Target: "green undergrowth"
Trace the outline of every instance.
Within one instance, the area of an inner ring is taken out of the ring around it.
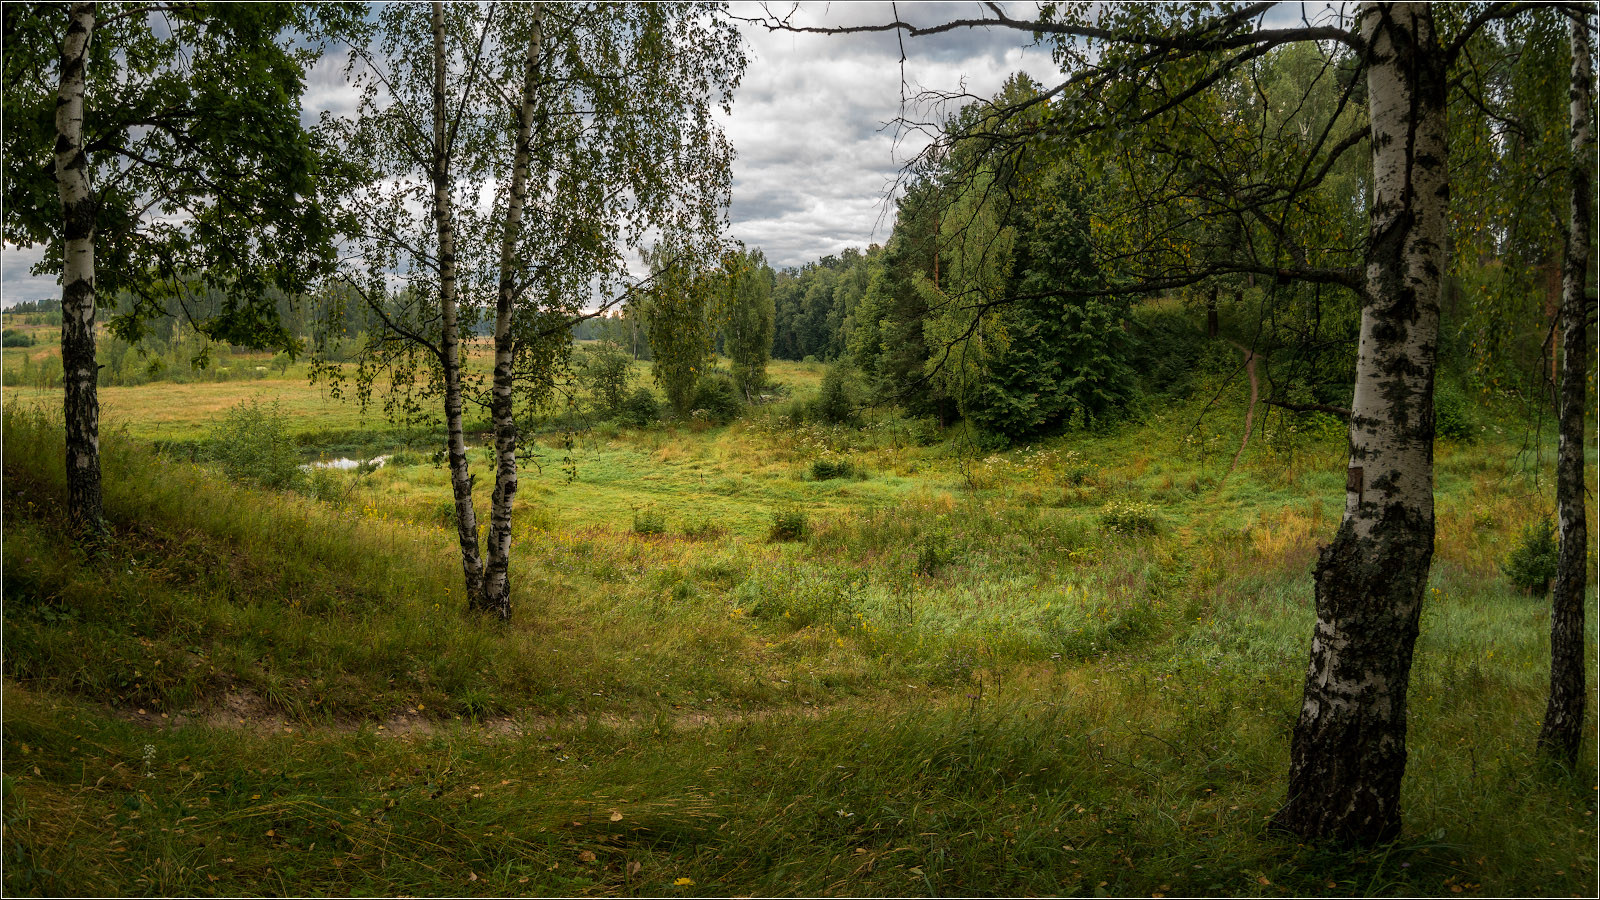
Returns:
[[[1590,780],[1544,767],[1521,749],[1469,759],[1457,753],[1412,777],[1406,814],[1423,829],[1389,846],[1363,852],[1308,848],[1269,832],[1265,823],[1281,797],[1288,684],[1165,675],[1112,667],[1095,675],[1037,672],[962,698],[865,704],[811,716],[779,715],[696,725],[665,719],[620,728],[594,722],[493,739],[463,726],[404,739],[374,731],[265,733],[197,728],[154,730],[107,717],[96,707],[6,689],[6,885],[9,893],[208,894],[212,893],[766,895],[876,894],[1301,895],[1584,894],[1594,878]],[[1451,736],[1424,726],[1412,738],[1424,749]]]
[[[536,447],[515,517],[514,620],[506,626],[465,613],[444,473],[416,453],[372,473],[339,473],[346,490],[321,499],[230,484],[216,469],[111,433],[102,444],[112,541],[92,555],[66,547],[60,422],[7,407],[5,418],[5,885],[7,894],[95,893],[630,894],[1580,894],[1594,887],[1594,765],[1563,773],[1532,759],[1548,668],[1548,604],[1506,583],[1499,567],[1510,539],[1549,502],[1549,480],[1529,479],[1503,443],[1440,445],[1438,543],[1412,683],[1405,836],[1368,852],[1301,847],[1265,829],[1281,795],[1312,618],[1310,568],[1338,520],[1343,484],[1336,446],[1259,440],[1241,466],[1195,437],[1185,413],[980,457],[900,439],[890,427],[795,426],[769,418],[713,429],[624,430]],[[848,458],[870,478],[815,480],[812,460]],[[804,534],[771,540],[775,511],[803,512]],[[577,477],[557,474],[575,454]]]
[[[116,534],[108,547],[93,556],[62,547],[59,429],[40,416],[6,416],[7,676],[53,690],[172,713],[204,711],[242,694],[271,712],[307,722],[377,720],[415,706],[445,717],[532,711],[551,714],[826,702],[907,683],[956,691],[984,667],[1088,656],[1154,639],[1166,629],[1182,565],[1136,539],[1101,538],[1076,524],[1019,557],[1006,537],[1010,519],[970,506],[941,532],[944,551],[891,561],[838,551],[839,525],[794,544],[743,541],[710,528],[696,534],[638,534],[603,528],[560,529],[521,516],[512,625],[490,625],[463,611],[453,525],[400,517],[370,491],[334,503],[228,484],[217,471],[139,449],[114,437],[105,443],[106,508]],[[1029,574],[1019,567],[1042,552],[1056,562]],[[870,532],[889,520],[869,513],[857,523]]]

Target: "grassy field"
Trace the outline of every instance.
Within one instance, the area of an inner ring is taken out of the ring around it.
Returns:
[[[464,614],[445,470],[428,462],[429,429],[403,430],[322,394],[294,371],[261,380],[103,389],[107,505],[118,539],[99,557],[63,552],[59,391],[5,390],[5,887],[7,894],[908,894],[1591,895],[1595,886],[1595,767],[1560,771],[1533,757],[1548,664],[1548,601],[1514,592],[1497,568],[1523,526],[1553,506],[1549,451],[1485,415],[1477,440],[1438,446],[1438,543],[1413,680],[1404,837],[1366,852],[1300,846],[1264,828],[1280,801],[1312,618],[1310,569],[1343,504],[1341,438],[1266,423],[1231,474],[1242,414],[1237,391],[1168,406],[1107,434],[1076,434],[999,454],[978,453],[950,434],[926,446],[888,411],[872,411],[861,428],[796,425],[774,406],[723,428],[697,423],[536,435],[516,511],[515,621],[500,627]],[[223,410],[251,396],[279,400],[306,458],[414,447],[375,472],[337,474],[340,490],[319,500],[232,484],[194,454]],[[816,389],[821,366],[779,363],[773,372],[799,399]],[[850,460],[861,476],[817,480],[816,460]],[[771,539],[776,514],[804,518],[802,539]],[[483,505],[489,468],[474,456]]]

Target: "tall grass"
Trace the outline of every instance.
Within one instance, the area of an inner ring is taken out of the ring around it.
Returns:
[[[453,530],[429,513],[449,493],[440,473],[418,459],[367,476],[338,503],[232,484],[217,470],[157,454],[114,432],[103,443],[111,548],[91,557],[64,550],[61,424],[8,403],[5,415],[5,885],[7,893],[742,894],[1590,894],[1594,886],[1594,766],[1555,770],[1532,757],[1548,656],[1548,613],[1497,574],[1505,543],[1547,500],[1548,487],[1516,476],[1491,441],[1440,453],[1439,543],[1413,678],[1405,836],[1375,851],[1299,847],[1264,828],[1281,795],[1312,617],[1309,569],[1337,518],[1341,481],[1307,462],[1293,478],[1266,452],[1221,484],[1172,420],[966,461],[859,429],[785,432],[780,424],[618,433],[591,448],[593,468],[575,484],[531,478],[516,520],[515,621],[507,627],[465,613]],[[826,453],[866,456],[872,480],[820,485],[806,478],[808,461]],[[1147,504],[1161,519],[1153,535],[1102,527],[1109,503]],[[804,541],[766,542],[771,511],[791,504],[810,511]],[[641,490],[664,509],[664,528],[632,535]]]

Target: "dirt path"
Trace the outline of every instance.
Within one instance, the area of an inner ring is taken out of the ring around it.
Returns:
[[[423,709],[415,709],[380,720],[345,720],[321,723],[290,720],[251,691],[229,692],[217,707],[191,714],[164,714],[147,709],[107,708],[109,714],[124,721],[156,730],[202,728],[246,731],[263,736],[289,734],[314,735],[348,735],[370,728],[379,736],[406,739],[454,733],[471,734],[481,739],[515,739],[565,728],[582,727],[597,723],[607,728],[618,729],[664,723],[674,729],[696,729],[748,722],[762,722],[781,717],[812,719],[832,711],[899,696],[891,693],[855,696],[824,704],[802,703],[746,709],[706,710],[679,708],[628,713],[615,712],[551,714],[529,713],[488,717],[472,720],[460,718],[442,719],[429,717]],[[28,690],[8,680],[7,689]]]

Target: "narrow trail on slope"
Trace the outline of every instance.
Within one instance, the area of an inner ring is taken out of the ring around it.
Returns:
[[[1218,483],[1219,489],[1240,463],[1252,433],[1254,412],[1258,402],[1259,384],[1256,368],[1256,355],[1254,351],[1232,340],[1227,342],[1244,354],[1244,362],[1250,385],[1250,403],[1246,413],[1244,431],[1239,448],[1228,471]]]
[[[91,703],[117,719],[157,731],[199,728],[247,732],[261,736],[293,734],[309,737],[353,734],[369,728],[378,736],[405,739],[457,734],[484,740],[505,740],[597,724],[612,730],[655,725],[676,730],[693,730],[785,718],[812,719],[844,709],[869,707],[876,702],[905,698],[904,692],[876,692],[820,703],[800,702],[792,704],[718,710],[682,708],[628,711],[511,714],[470,719],[431,718],[418,709],[381,719],[342,720],[318,722],[288,717],[250,690],[229,692],[216,707],[197,712],[164,714],[150,708],[120,708]],[[8,678],[6,690],[39,693]],[[940,695],[930,689],[925,696],[931,699]]]

